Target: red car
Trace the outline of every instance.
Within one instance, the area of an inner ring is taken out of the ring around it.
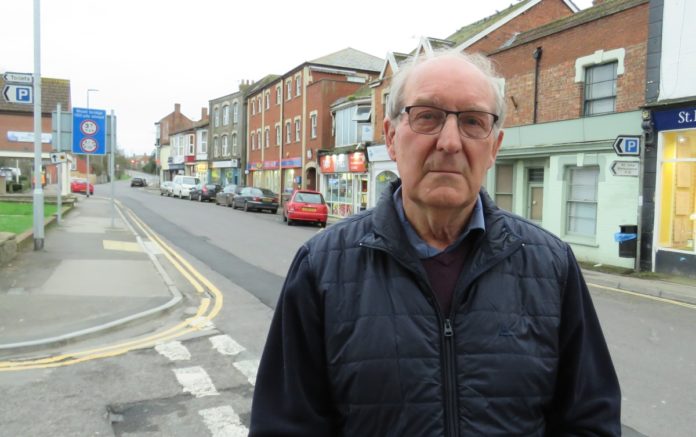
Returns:
[[[86,193],[87,182],[86,179],[71,179],[70,186],[71,192],[76,193]],[[94,195],[94,188],[93,184],[89,183],[89,191],[90,195]]]
[[[283,208],[283,220],[287,221],[288,225],[292,225],[294,221],[314,222],[318,223],[320,227],[325,227],[327,222],[328,210],[327,206],[321,193],[315,191],[303,190],[296,190]]]

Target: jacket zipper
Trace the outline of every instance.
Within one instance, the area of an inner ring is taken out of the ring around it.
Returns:
[[[454,340],[454,333],[450,318],[446,318],[444,321],[443,333],[444,337],[444,355],[443,359],[444,363],[444,367],[443,371],[444,375],[445,405],[445,435],[454,437],[458,435],[458,428],[457,421],[458,415],[456,410],[457,406],[456,391],[456,378]]]

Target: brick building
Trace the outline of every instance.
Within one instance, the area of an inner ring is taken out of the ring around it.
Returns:
[[[161,181],[167,181],[172,180],[173,176],[184,171],[184,154],[173,154],[170,142],[170,135],[174,132],[179,132],[193,127],[193,121],[181,113],[181,104],[175,103],[173,111],[155,123],[156,131],[155,145],[157,153],[156,153],[159,169],[159,176]]]
[[[268,188],[278,193],[289,192],[297,188],[320,189],[318,173],[318,151],[332,150],[332,122],[329,106],[338,99],[351,94],[377,76],[383,59],[349,48],[311,61],[305,62],[280,76],[267,76],[249,89],[246,95],[247,125],[247,184]]]

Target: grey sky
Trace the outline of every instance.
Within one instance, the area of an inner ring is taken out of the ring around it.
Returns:
[[[307,61],[349,47],[380,57],[391,51],[407,52],[415,47],[420,36],[443,38],[453,33],[461,27],[513,4],[517,0],[458,1],[437,0],[419,1],[378,1],[356,0],[341,3],[316,0],[245,2],[218,0],[199,0],[185,3],[171,0],[42,0],[41,5],[41,76],[67,79],[71,81],[73,107],[86,106],[86,89],[93,88],[100,91],[90,93],[90,107],[115,111],[119,121],[118,146],[130,153],[150,153],[154,147],[154,123],[173,110],[174,103],[181,103],[184,114],[197,121],[210,99],[234,92],[242,79],[257,80],[269,73],[281,74]],[[33,72],[33,0],[16,0],[3,3],[3,23],[0,27],[0,71]],[[591,5],[591,0],[573,0],[581,10]]]

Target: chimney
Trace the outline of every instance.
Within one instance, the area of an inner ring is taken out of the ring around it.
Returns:
[[[175,113],[179,113],[180,111],[180,105],[179,103],[175,103]]]
[[[201,110],[201,120],[206,120],[208,117],[208,108],[206,107],[202,107]]]

